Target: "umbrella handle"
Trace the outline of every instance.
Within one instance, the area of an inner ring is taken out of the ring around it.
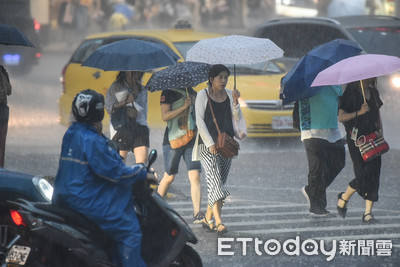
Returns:
[[[234,64],[234,90],[236,90],[236,64]]]
[[[362,88],[362,93],[364,101],[365,104],[366,102],[366,101],[364,89],[363,85],[362,80],[360,80],[361,90]]]

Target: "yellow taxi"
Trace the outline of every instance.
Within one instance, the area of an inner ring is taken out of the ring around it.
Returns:
[[[181,62],[185,59],[187,51],[199,40],[223,36],[222,34],[196,31],[191,28],[175,28],[160,30],[140,30],[103,33],[88,36],[77,48],[64,68],[62,72],[61,82],[63,87],[63,91],[59,101],[60,124],[68,125],[70,121],[70,111],[73,98],[79,91],[89,88],[97,91],[105,95],[109,87],[116,77],[117,72],[111,71],[104,71],[93,68],[80,66],[94,50],[103,45],[128,38],[134,38],[164,44],[181,57]],[[247,123],[249,137],[281,137],[298,135],[297,131],[293,129],[291,114],[293,106],[282,106],[279,97],[279,86],[281,77],[285,74],[284,70],[272,62],[267,65],[263,64],[247,66],[236,66],[236,73],[237,87],[241,92],[241,106]],[[161,91],[149,93],[148,102],[148,123],[151,128],[163,128],[167,125],[161,120],[160,99]],[[109,130],[109,117],[107,113],[104,120],[104,130]],[[143,79],[144,86],[152,74],[147,72]],[[233,88],[233,70],[231,77],[227,88]],[[198,91],[206,87],[206,82],[194,88]]]

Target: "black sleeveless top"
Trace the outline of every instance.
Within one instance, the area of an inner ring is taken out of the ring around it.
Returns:
[[[209,102],[210,100],[220,131],[226,133],[233,138],[234,134],[232,120],[232,116],[230,100],[228,95],[225,100],[221,103],[213,101],[210,97]],[[214,141],[216,140],[218,134],[208,102],[207,104],[204,116],[204,120],[208,130]],[[200,143],[203,143],[201,139],[200,138]]]

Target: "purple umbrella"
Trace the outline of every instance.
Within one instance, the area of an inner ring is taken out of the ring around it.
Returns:
[[[338,62],[318,73],[310,87],[329,85],[338,85],[380,76],[389,74],[394,72],[400,70],[400,58],[395,56],[391,56],[379,54],[365,54],[347,58]]]
[[[395,56],[391,56],[380,54],[365,54],[361,55],[350,57],[340,61],[318,73],[310,87],[329,85],[337,85],[344,84],[360,80],[364,100],[366,103],[363,85],[361,80],[386,75],[400,70],[400,58]]]

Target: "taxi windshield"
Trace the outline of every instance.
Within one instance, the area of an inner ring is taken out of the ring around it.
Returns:
[[[188,50],[194,46],[197,42],[198,41],[193,41],[191,42],[175,42],[174,44],[177,49],[184,59],[186,59],[187,53]]]

